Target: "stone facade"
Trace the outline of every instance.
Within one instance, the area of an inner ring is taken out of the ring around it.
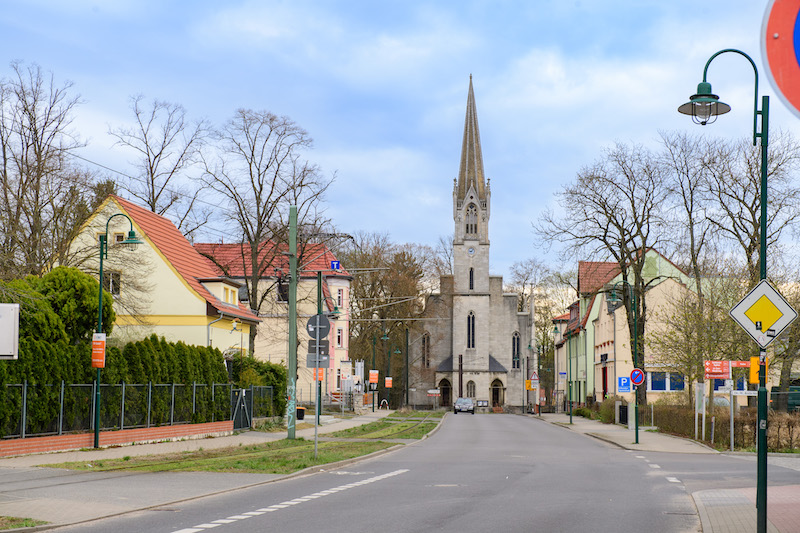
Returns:
[[[426,303],[426,318],[416,330],[416,341],[412,343],[410,360],[414,362],[410,386],[412,390],[410,400],[417,405],[451,405],[457,396],[470,397],[489,408],[518,411],[525,408],[533,396],[525,390],[525,380],[530,378],[528,368],[535,368],[532,315],[530,306],[523,312],[518,312],[518,295],[503,293],[503,277],[490,275],[489,263],[490,255],[489,229],[491,190],[488,182],[484,177],[480,138],[472,83],[470,79],[459,175],[454,183],[453,200],[454,237],[453,248],[453,275],[440,278],[440,291],[431,295]],[[429,396],[428,390],[439,389],[441,397]]]

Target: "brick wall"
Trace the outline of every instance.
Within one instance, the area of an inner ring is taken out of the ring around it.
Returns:
[[[222,421],[213,423],[189,424],[131,429],[115,431],[102,431],[99,435],[99,443],[101,447],[121,445],[140,444],[170,440],[178,440],[188,438],[201,438],[209,436],[221,436],[233,433],[233,421]],[[35,437],[30,438],[5,440],[0,441],[0,457],[81,449],[94,447],[94,433],[88,433],[64,435]]]

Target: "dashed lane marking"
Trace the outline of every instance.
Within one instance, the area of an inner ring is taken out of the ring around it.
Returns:
[[[211,522],[199,524],[190,528],[186,528],[174,531],[171,533],[200,533],[219,526],[235,522],[293,506],[325,496],[385,479],[408,472],[408,469],[401,469],[381,475],[329,489],[267,507],[237,515],[228,516],[227,518],[215,520]]]
[[[680,480],[674,477],[668,477],[666,478],[669,482],[674,483],[680,483]]]

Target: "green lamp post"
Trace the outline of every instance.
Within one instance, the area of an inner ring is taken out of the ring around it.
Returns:
[[[118,244],[133,252],[142,241],[138,239],[131,220],[128,216],[122,213],[117,213],[110,216],[107,220],[104,234],[99,235],[100,258],[99,256],[99,285],[98,316],[96,333],[102,334],[103,330],[103,264],[108,252],[108,237],[109,225],[112,219],[118,216],[126,218],[130,224],[130,229],[126,238],[118,243]],[[102,363],[97,364],[96,375],[94,418],[94,448],[99,448],[100,414],[100,385],[101,369],[104,365],[104,358]]]
[[[622,285],[630,290],[632,311],[634,319],[634,333],[632,341],[633,347],[632,360],[634,368],[637,368],[638,360],[638,310],[636,292],[633,286],[627,280],[622,280],[614,284],[608,300],[615,304],[620,303],[621,299],[616,294],[616,286]],[[639,444],[639,422],[638,409],[639,405],[638,396],[638,385],[634,395],[635,443]]]
[[[703,80],[698,86],[698,93],[690,97],[690,101],[680,106],[678,112],[692,116],[695,122],[703,125],[713,122],[717,116],[729,112],[731,107],[719,101],[716,95],[711,94],[711,86],[707,81],[707,74],[709,66],[716,57],[725,53],[733,53],[745,57],[752,67],[754,75],[753,146],[760,139],[761,156],[760,195],[760,279],[765,280],[767,276],[767,199],[769,98],[766,94],[762,98],[762,109],[758,110],[758,70],[755,63],[749,55],[737,49],[724,49],[713,54],[706,63],[703,73]],[[762,533],[767,532],[767,420],[766,375],[766,351],[761,349],[760,356],[758,398],[757,461],[757,532]],[[758,129],[758,119],[761,115],[761,130]]]

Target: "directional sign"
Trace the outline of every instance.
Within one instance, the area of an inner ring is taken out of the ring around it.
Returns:
[[[704,379],[730,379],[731,375],[731,361],[709,360],[704,360]]]
[[[645,377],[644,373],[641,369],[635,368],[631,373],[630,378],[633,385],[637,386],[641,385],[644,381]]]
[[[800,117],[800,0],[770,0],[763,19],[761,40],[762,54],[767,67],[766,72],[773,86],[787,107]]]
[[[730,315],[753,339],[761,348],[765,348],[797,317],[797,313],[775,288],[766,280],[762,280],[753,290],[730,311]]]
[[[378,383],[379,375],[379,371],[377,370],[370,370],[369,373],[369,383],[373,383],[376,384]]]
[[[307,325],[308,334],[313,338],[323,339],[329,334],[330,328],[330,323],[327,317],[322,314],[316,314],[309,318]]]
[[[630,378],[626,376],[619,376],[618,379],[618,383],[617,392],[621,393],[626,392],[628,393],[631,392],[631,385]]]

